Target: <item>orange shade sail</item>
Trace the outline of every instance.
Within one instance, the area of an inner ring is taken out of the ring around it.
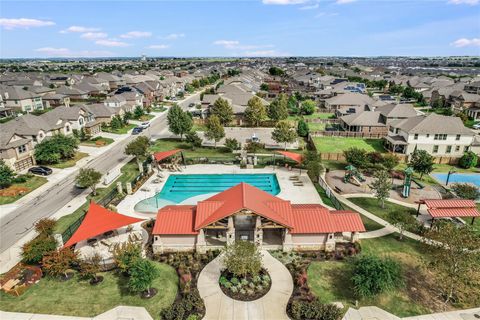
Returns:
[[[153,154],[154,158],[156,161],[160,161],[169,157],[177,153],[182,151],[182,149],[176,149],[172,150],[160,152],[157,152]]]
[[[278,153],[293,160],[298,163],[302,163],[303,159],[303,156],[300,154],[292,152],[286,151],[275,151]]]
[[[145,220],[120,214],[109,210],[99,205],[92,201],[90,204],[88,211],[79,227],[68,241],[63,245],[67,247],[71,246],[81,241],[89,239],[104,233],[110,231],[135,223]]]

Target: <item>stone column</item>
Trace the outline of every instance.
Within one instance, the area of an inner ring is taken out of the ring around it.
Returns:
[[[199,233],[197,236],[196,247],[196,251],[200,253],[205,253],[207,250],[207,246],[205,238],[204,230],[200,228]]]
[[[122,184],[119,180],[116,184],[117,186],[117,191],[120,195],[121,194],[123,193],[123,189]]]
[[[226,234],[227,245],[233,244],[235,241],[235,229],[234,225],[233,218],[234,217],[230,216],[228,218],[228,228]]]
[[[127,182],[126,185],[126,191],[128,195],[131,195],[132,193],[132,186],[130,182]]]
[[[153,171],[152,166],[151,163],[147,164],[147,172],[149,175],[152,171],[152,169]]]
[[[351,233],[351,237],[350,241],[353,243],[358,242],[359,240],[359,235],[361,235],[357,232],[353,232]]]
[[[292,251],[294,246],[293,243],[292,235],[290,233],[288,229],[284,229],[283,249],[284,252],[287,252]]]
[[[57,249],[62,248],[64,244],[63,240],[62,235],[57,233],[58,234],[54,234],[53,236],[57,243]]]
[[[255,223],[254,237],[254,241],[255,243],[258,247],[260,249],[262,248],[263,240],[263,230],[261,227],[261,217],[257,215]]]
[[[334,233],[330,233],[327,235],[327,239],[325,243],[325,251],[327,252],[331,252],[335,250],[335,237]]]
[[[155,234],[152,246],[153,252],[153,253],[157,254],[161,254],[164,253],[164,248],[163,243],[160,236]]]

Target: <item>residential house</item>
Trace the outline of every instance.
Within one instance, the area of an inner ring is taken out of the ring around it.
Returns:
[[[349,93],[340,94],[324,101],[324,107],[330,110],[334,110],[338,118],[339,117],[349,114],[362,112],[363,111],[368,110],[368,105],[372,105],[375,101],[370,97],[368,95],[356,93]]]
[[[41,96],[31,91],[15,86],[5,86],[1,85],[0,88],[0,93],[5,107],[9,108],[15,112],[26,113],[30,112],[44,109]]]
[[[25,138],[14,133],[9,131],[4,130],[4,124],[0,124],[0,130],[3,134],[0,134],[0,159],[3,159],[6,164],[13,170],[17,172],[25,170],[29,168],[35,164],[34,152],[34,148],[31,139]]]
[[[464,91],[471,94],[480,94],[480,81],[475,81],[467,84],[465,84]]]
[[[476,94],[468,93],[464,91],[455,91],[451,93],[447,102],[453,112],[462,112],[470,108],[475,107],[475,103],[480,103],[480,95]]]

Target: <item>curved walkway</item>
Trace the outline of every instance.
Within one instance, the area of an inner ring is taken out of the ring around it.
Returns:
[[[272,282],[270,291],[263,297],[254,301],[245,302],[231,299],[223,293],[218,283],[222,267],[221,255],[209,263],[200,273],[197,285],[200,295],[204,301],[206,309],[206,314],[203,320],[229,320],[233,319],[258,320],[276,320],[289,319],[286,313],[286,308],[290,297],[293,291],[293,281],[290,273],[285,266],[266,251],[261,250],[263,267],[269,271]]]

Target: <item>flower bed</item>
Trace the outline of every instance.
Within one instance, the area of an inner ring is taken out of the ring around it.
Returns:
[[[27,289],[27,288],[41,280],[43,274],[41,268],[37,266],[32,266],[21,264],[18,264],[8,272],[0,279],[0,283],[1,287],[9,287],[3,289],[7,293],[18,296],[24,293]]]
[[[236,277],[231,273],[226,270],[222,271],[219,281],[220,286],[225,295],[233,299],[243,301],[251,301],[259,299],[269,291],[271,286],[271,279],[268,273],[265,269],[262,269],[258,275],[254,276],[248,276],[244,278],[240,278]]]

